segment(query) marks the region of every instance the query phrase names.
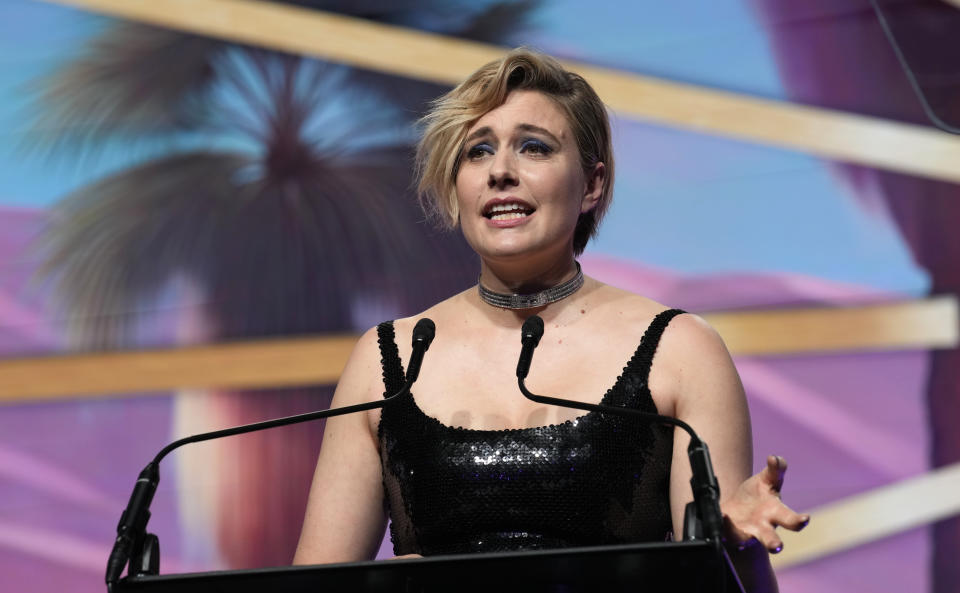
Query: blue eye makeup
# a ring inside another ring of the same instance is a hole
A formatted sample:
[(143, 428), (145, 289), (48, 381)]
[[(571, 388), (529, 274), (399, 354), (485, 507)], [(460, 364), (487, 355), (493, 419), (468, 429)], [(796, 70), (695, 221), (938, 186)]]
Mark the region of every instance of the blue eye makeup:
[(477, 159), (489, 154), (493, 154), (493, 149), (488, 143), (482, 142), (473, 146), (467, 150), (466, 155), (468, 159)]
[[(544, 141), (537, 138), (525, 138), (520, 141), (519, 148), (520, 153), (536, 156), (545, 156), (554, 152), (554, 149)], [(484, 141), (485, 142), (479, 142), (466, 149), (464, 153), (465, 158), (469, 160), (478, 160), (496, 153), (492, 143)]]
[(534, 138), (530, 138), (523, 141), (520, 148), (521, 152), (536, 154), (546, 155), (554, 151), (553, 149), (541, 140)]

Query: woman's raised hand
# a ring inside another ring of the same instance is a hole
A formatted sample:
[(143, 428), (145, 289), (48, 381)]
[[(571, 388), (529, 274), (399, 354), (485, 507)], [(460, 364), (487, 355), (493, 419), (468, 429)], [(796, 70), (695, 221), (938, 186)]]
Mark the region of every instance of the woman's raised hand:
[(779, 526), (795, 531), (801, 530), (810, 521), (810, 516), (798, 514), (782, 502), (780, 495), (788, 463), (781, 457), (772, 455), (767, 457), (767, 465), (763, 470), (744, 481), (733, 496), (722, 505), (725, 536), (728, 542), (738, 545), (741, 549), (758, 542), (773, 554), (781, 551), (783, 544), (775, 530)]

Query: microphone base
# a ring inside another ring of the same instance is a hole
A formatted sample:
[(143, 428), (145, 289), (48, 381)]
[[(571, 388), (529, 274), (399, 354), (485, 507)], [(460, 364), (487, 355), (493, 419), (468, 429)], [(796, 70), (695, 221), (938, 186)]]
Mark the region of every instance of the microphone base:
[(160, 546), (158, 537), (154, 534), (148, 532), (136, 545), (130, 559), (129, 573), (137, 576), (154, 575), (158, 575), (160, 567)]
[(689, 502), (685, 507), (683, 530), (683, 541), (695, 541), (705, 539), (702, 521), (697, 510), (697, 506), (695, 502)]

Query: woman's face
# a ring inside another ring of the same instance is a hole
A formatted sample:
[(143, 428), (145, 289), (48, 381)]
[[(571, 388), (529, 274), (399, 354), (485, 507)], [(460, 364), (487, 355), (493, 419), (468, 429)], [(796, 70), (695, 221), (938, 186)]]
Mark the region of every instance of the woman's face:
[(569, 124), (560, 108), (546, 95), (533, 91), (514, 91), (509, 94), (505, 103), (482, 116), (468, 131), (456, 180), (461, 226), (468, 243), (484, 258), (501, 259), (533, 254), (554, 254), (561, 256), (572, 252), (572, 238), (579, 215), (595, 206), (602, 190), (603, 164), (598, 164), (588, 180), (582, 168), (578, 148)]

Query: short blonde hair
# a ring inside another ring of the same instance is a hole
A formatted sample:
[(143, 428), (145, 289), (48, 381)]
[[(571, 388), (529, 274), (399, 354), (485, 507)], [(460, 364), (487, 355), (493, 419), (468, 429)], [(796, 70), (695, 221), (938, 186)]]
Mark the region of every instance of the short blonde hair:
[(555, 59), (542, 53), (519, 47), (501, 59), (484, 65), (458, 86), (432, 103), (432, 109), (419, 121), (425, 130), (416, 150), (416, 173), (421, 204), (428, 216), (445, 228), (455, 228), (460, 217), (455, 187), (464, 140), (471, 125), (488, 112), (502, 105), (510, 92), (517, 90), (538, 91), (551, 98), (564, 113), (576, 140), (584, 173), (590, 176), (597, 163), (603, 163), (605, 168), (602, 193), (596, 207), (580, 216), (574, 234), (574, 252), (580, 254), (591, 237), (595, 236), (600, 222), (608, 208), (612, 197), (614, 167), (610, 127), (605, 107), (593, 89), (581, 76), (568, 71)]

